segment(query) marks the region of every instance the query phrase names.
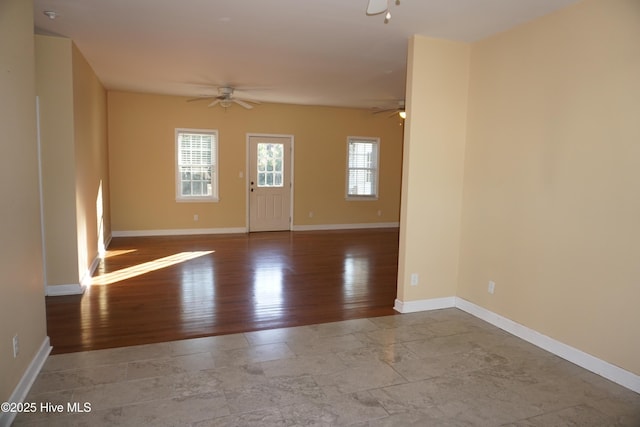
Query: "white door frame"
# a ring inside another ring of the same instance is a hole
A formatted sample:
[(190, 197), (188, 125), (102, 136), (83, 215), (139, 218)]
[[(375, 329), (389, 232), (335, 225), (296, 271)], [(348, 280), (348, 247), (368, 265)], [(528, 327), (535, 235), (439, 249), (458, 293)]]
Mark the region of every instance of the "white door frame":
[(290, 211), (289, 213), (291, 220), (289, 224), (289, 230), (293, 230), (294, 194), (294, 135), (288, 134), (251, 133), (246, 133), (246, 150), (245, 183), (245, 196), (246, 216), (245, 223), (247, 232), (249, 232), (250, 224), (250, 178), (251, 174), (250, 169), (250, 157), (251, 153), (250, 146), (250, 137), (270, 137), (289, 138), (291, 148), (289, 165), (290, 167), (290, 183), (291, 183), (289, 191), (290, 203)]

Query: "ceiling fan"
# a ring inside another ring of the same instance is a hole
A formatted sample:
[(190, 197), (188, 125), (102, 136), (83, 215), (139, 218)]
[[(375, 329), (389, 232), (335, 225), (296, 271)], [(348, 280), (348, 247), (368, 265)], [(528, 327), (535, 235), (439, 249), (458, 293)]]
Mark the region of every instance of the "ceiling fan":
[(404, 100), (399, 100), (398, 103), (397, 107), (389, 108), (378, 109), (372, 114), (389, 113), (389, 117), (394, 117), (392, 116), (399, 115), (402, 119), (406, 119), (405, 102)]
[(221, 105), (225, 110), (235, 103), (247, 109), (251, 109), (255, 106), (251, 104), (260, 104), (260, 101), (246, 98), (242, 98), (234, 96), (235, 87), (227, 86), (217, 87), (218, 95), (212, 96), (204, 96), (187, 100), (189, 102), (203, 100), (213, 100), (207, 107), (212, 107), (216, 105)]

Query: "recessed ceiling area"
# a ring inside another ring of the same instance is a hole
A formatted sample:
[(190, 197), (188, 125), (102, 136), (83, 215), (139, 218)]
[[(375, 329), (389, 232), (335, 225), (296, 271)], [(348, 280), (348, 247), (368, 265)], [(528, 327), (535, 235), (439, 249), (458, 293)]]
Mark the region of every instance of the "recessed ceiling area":
[[(35, 0), (35, 33), (64, 36), (72, 39), (93, 68), (106, 89), (189, 96), (216, 95), (218, 86), (234, 86), (237, 94), (265, 102), (369, 108), (395, 106), (405, 95), (407, 40), (414, 34), (466, 42), (477, 41), (572, 4), (578, 0), (403, 0), (390, 2), (391, 19), (386, 24), (384, 14), (367, 16), (368, 0), (332, 0), (312, 1), (290, 0), (82, 0)], [(44, 12), (55, 12), (53, 20)]]

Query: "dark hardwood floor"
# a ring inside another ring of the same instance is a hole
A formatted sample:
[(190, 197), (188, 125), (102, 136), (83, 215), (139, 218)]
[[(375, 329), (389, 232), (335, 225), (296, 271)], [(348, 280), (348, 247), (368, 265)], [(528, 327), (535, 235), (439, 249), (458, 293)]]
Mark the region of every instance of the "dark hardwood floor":
[(252, 233), (247, 234), (167, 237), (114, 238), (104, 259), (94, 275), (94, 284), (81, 296), (46, 297), (48, 331), (54, 354), (168, 341), (191, 338), (394, 314), (398, 253), (398, 229), (373, 229), (369, 230)]

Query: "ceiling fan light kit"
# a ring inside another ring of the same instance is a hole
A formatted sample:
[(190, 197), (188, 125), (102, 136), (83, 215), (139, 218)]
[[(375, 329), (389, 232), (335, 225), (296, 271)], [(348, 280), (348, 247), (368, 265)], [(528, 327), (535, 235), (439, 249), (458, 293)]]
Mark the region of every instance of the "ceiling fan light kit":
[(58, 17), (58, 13), (54, 11), (50, 10), (47, 10), (42, 13), (50, 19), (50, 20), (54, 20)]
[[(370, 16), (385, 13), (385, 17), (384, 22), (385, 24), (389, 22), (391, 18), (390, 6), (392, 0), (369, 0), (368, 7), (367, 6), (366, 14)], [(396, 0), (393, 2), (397, 5), (400, 5), (400, 0)]]

